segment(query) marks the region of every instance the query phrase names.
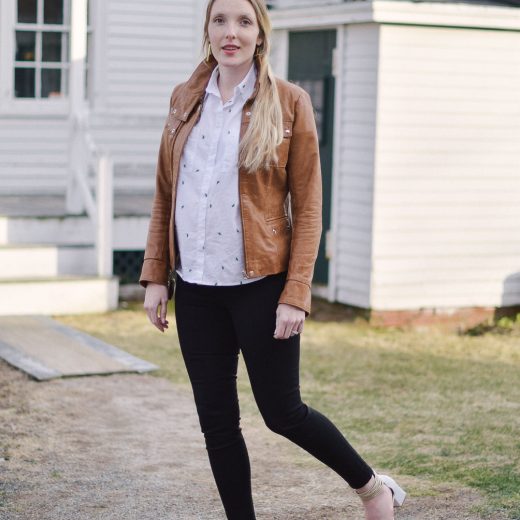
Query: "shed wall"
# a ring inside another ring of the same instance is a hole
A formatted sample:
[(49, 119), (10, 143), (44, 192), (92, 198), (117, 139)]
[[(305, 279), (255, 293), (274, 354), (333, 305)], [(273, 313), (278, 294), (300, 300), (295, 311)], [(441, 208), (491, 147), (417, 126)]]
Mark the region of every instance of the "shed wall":
[(342, 82), (342, 99), (340, 158), (340, 163), (337, 167), (339, 198), (337, 205), (337, 216), (338, 220), (336, 244), (337, 301), (366, 308), (370, 305), (370, 285), (371, 275), (374, 169), (379, 47), (379, 27), (375, 24), (355, 24), (347, 27), (344, 40), (343, 59), (343, 76), (337, 80)]
[(520, 95), (520, 32), (383, 25), (380, 30), (380, 48), (377, 131), (374, 197), (371, 306), (378, 309), (400, 309), (425, 307), (487, 306), (520, 304)]

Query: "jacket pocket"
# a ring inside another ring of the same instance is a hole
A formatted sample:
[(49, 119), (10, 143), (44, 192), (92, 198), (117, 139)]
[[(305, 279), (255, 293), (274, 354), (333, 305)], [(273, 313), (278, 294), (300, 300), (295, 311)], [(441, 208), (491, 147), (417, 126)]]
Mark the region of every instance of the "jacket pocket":
[(284, 233), (291, 229), (291, 226), (289, 218), (287, 215), (283, 215), (283, 216), (272, 218), (266, 220), (266, 224), (271, 234), (276, 236), (276, 235)]

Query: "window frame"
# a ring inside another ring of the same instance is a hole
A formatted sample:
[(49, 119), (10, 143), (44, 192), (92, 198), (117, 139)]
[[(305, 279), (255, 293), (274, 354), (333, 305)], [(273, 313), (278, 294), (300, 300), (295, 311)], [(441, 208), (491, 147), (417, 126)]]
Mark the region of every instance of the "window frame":
[[(14, 94), (14, 81), (16, 38), (16, 30), (40, 31), (44, 28), (68, 33), (68, 61), (64, 67), (60, 62), (60, 69), (70, 70), (70, 56), (71, 28), (70, 24), (45, 24), (17, 23), (17, 0), (1, 0), (0, 5), (0, 84), (2, 88), (0, 92), (0, 115), (7, 116), (44, 116), (48, 115), (59, 116), (65, 116), (69, 113), (70, 95), (68, 83), (70, 82), (70, 73), (66, 74), (67, 85), (66, 89), (67, 94), (61, 97), (35, 98), (17, 98)], [(89, 53), (89, 62), (87, 66), (89, 75), (89, 87), (86, 92), (87, 98), (84, 103), (88, 104), (92, 88), (91, 84), (93, 73), (92, 68), (93, 56)], [(90, 24), (87, 29), (92, 40), (92, 28), (94, 24), (93, 15), (95, 11), (90, 0), (89, 5)]]

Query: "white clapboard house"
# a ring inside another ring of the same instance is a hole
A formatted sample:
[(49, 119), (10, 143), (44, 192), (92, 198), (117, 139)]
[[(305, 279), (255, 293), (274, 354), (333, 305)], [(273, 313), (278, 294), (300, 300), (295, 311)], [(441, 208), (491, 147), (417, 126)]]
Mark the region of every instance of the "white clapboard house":
[[(331, 300), (370, 310), (379, 316), (422, 312), (449, 313), (520, 305), (520, 1), (273, 0), (269, 2), (275, 31), (272, 61), (277, 74), (301, 85), (313, 98), (320, 141), (324, 189), (324, 234), (315, 273), (315, 291)], [(0, 313), (79, 312), (112, 308), (118, 299), (118, 275), (134, 261), (134, 282), (142, 258), (154, 184), (155, 160), (172, 86), (185, 79), (201, 57), (203, 0), (20, 0), (0, 0), (0, 244)]]

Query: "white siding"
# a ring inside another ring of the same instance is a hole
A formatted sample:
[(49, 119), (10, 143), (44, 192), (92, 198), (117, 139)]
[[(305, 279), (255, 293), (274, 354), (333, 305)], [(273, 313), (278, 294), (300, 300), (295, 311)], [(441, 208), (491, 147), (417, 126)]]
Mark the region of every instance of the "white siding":
[(337, 209), (338, 221), (337, 249), (337, 301), (362, 307), (369, 307), (372, 246), (372, 233), (376, 110), (379, 27), (375, 24), (358, 24), (347, 27), (344, 40), (342, 89), (343, 97), (342, 105), (340, 159), (338, 188), (340, 192)]
[(489, 306), (520, 303), (520, 75), (520, 33), (516, 32), (425, 27), (383, 26), (381, 27), (373, 238), (371, 306), (378, 309), (400, 309), (424, 307)]
[[(145, 2), (138, 0), (92, 0), (96, 5), (93, 21), (93, 35), (95, 51), (91, 57), (92, 75), (94, 82), (91, 121), (92, 134), (97, 145), (112, 152), (119, 171), (126, 169), (128, 176), (119, 176), (116, 186), (120, 188), (146, 187), (151, 190), (154, 186), (154, 167), (161, 133), (168, 110), (169, 97), (175, 84), (186, 79), (201, 55), (200, 26), (202, 18), (202, 0), (152, 0)], [(31, 116), (0, 116), (0, 193), (63, 193), (66, 188), (68, 160), (68, 128), (67, 117)]]
[(67, 123), (65, 118), (31, 117), (14, 117), (4, 118), (0, 117), (0, 193), (5, 194), (25, 192), (37, 194), (44, 192), (52, 193), (57, 192), (62, 192), (65, 185), (65, 174), (68, 160)]
[(137, 0), (110, 0), (106, 7), (106, 19), (103, 29), (106, 53), (100, 67), (103, 80), (97, 82), (98, 88), (92, 116), (92, 132), (96, 143), (112, 152), (116, 166), (116, 188), (123, 190), (154, 190), (155, 165), (161, 132), (168, 112), (169, 97), (174, 86), (187, 78), (200, 58), (201, 47), (200, 28), (202, 13), (201, 2), (190, 0), (154, 0), (148, 3)]
[(293, 8), (297, 8), (307, 6), (313, 7), (331, 5), (344, 3), (344, 0), (272, 0), (266, 2), (272, 5), (277, 9)]
[(197, 3), (190, 0), (156, 0), (145, 2), (138, 0), (110, 0), (106, 8), (105, 79), (105, 91), (102, 95), (104, 110), (112, 113), (156, 115), (164, 118), (166, 114), (165, 107), (173, 86), (186, 78), (187, 74), (193, 69), (195, 51), (201, 48), (201, 42), (196, 40), (199, 19), (201, 13), (196, 12)]

